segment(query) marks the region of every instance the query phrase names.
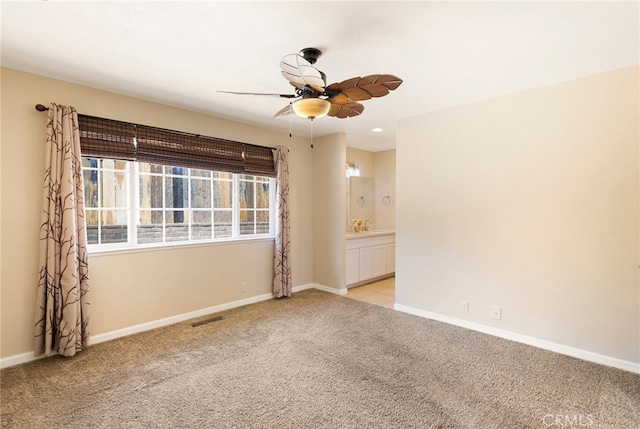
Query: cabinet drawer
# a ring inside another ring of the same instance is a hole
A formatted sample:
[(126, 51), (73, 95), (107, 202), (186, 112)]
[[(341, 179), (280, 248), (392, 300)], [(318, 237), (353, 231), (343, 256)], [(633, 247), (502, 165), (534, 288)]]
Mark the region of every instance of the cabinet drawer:
[(389, 235), (379, 236), (373, 237), (373, 244), (376, 245), (395, 243), (395, 236), (396, 235), (393, 234)]
[(348, 239), (346, 242), (346, 250), (360, 248), (364, 247), (368, 247), (373, 245), (373, 239), (374, 238), (370, 237), (368, 238)]

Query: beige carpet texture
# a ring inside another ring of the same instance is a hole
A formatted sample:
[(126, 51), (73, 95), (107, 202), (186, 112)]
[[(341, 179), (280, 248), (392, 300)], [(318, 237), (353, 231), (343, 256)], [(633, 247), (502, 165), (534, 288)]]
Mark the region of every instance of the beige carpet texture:
[(630, 373), (344, 297), (308, 289), (288, 299), (269, 300), (88, 347), (73, 358), (52, 357), (1, 370), (1, 428), (470, 428), (541, 428), (580, 427), (622, 429), (640, 427), (640, 375)]

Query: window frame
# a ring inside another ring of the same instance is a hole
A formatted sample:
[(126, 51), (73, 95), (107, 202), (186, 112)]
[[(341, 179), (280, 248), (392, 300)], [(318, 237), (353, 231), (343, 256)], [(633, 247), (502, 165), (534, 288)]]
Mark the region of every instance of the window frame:
[[(215, 213), (220, 210), (215, 208), (213, 190), (216, 179), (212, 170), (210, 175), (206, 179), (210, 181), (211, 197), (211, 203), (208, 210), (211, 215), (212, 238), (193, 240), (193, 210), (191, 198), (191, 179), (201, 177), (192, 175), (192, 170), (204, 170), (200, 168), (180, 167), (188, 169), (187, 173), (183, 176), (186, 180), (187, 207), (182, 208), (187, 226), (188, 236), (185, 240), (166, 241), (166, 212), (173, 209), (166, 207), (165, 197), (165, 181), (167, 177), (173, 177), (172, 173), (166, 173), (166, 169), (174, 166), (162, 166), (162, 174), (152, 174), (162, 177), (163, 188), (162, 193), (163, 207), (158, 210), (162, 212), (162, 242), (138, 243), (138, 228), (140, 224), (141, 207), (140, 202), (140, 163), (132, 160), (119, 160), (88, 155), (82, 158), (99, 159), (98, 176), (99, 180), (98, 185), (99, 189), (105, 185), (99, 182), (103, 179), (101, 172), (102, 158), (126, 163), (125, 176), (127, 183), (127, 208), (116, 207), (120, 210), (128, 209), (127, 224), (127, 241), (114, 243), (95, 243), (86, 245), (89, 254), (108, 252), (169, 248), (179, 246), (198, 246), (242, 241), (271, 240), (275, 239), (275, 177), (249, 173), (218, 172), (232, 175), (230, 182), (232, 187), (231, 204), (231, 221), (232, 225), (230, 237), (214, 237)], [(240, 225), (239, 189), (241, 180), (240, 176), (253, 177), (247, 182), (253, 184), (254, 188), (253, 196), (254, 200), (254, 234), (240, 234)], [(256, 188), (258, 183), (268, 183), (268, 209), (259, 209), (256, 205)], [(256, 214), (259, 211), (268, 211), (269, 224), (267, 233), (257, 233)], [(82, 171), (96, 171), (96, 167), (85, 167), (83, 162)], [(108, 210), (100, 207), (96, 208), (90, 207), (88, 211), (95, 211)], [(98, 235), (101, 230), (101, 218), (98, 214)], [(208, 211), (205, 209), (198, 209), (195, 211)], [(258, 177), (264, 179), (257, 181)], [(97, 235), (100, 242), (101, 236)]]

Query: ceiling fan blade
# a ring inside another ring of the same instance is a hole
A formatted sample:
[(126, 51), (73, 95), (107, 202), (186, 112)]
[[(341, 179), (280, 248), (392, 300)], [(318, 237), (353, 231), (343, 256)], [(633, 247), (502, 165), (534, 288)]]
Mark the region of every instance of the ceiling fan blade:
[(399, 78), (395, 76), (387, 74), (376, 74), (363, 77), (357, 77), (345, 80), (339, 83), (333, 83), (327, 87), (326, 91), (330, 93), (340, 92), (339, 94), (331, 98), (337, 98), (336, 102), (343, 104), (338, 97), (341, 96), (347, 97), (349, 101), (363, 101), (372, 98), (385, 96), (391, 91), (396, 89), (403, 81)]
[(357, 83), (361, 78), (362, 77), (355, 77), (343, 81), (338, 84), (339, 89), (342, 90), (353, 87), (355, 87)]
[(345, 104), (350, 102), (349, 98), (344, 94), (341, 92), (333, 96), (328, 99), (331, 103), (340, 104)]
[(318, 92), (323, 92), (325, 83), (322, 77), (321, 72), (314, 67), (306, 60), (301, 56), (297, 54), (290, 54), (284, 56), (281, 60), (280, 65), (283, 76), (298, 88), (303, 89), (309, 87)]
[(331, 103), (330, 110), (326, 115), (336, 117), (342, 119), (350, 117), (354, 117), (359, 115), (363, 112), (364, 108), (362, 104), (355, 102), (350, 102), (343, 104)]
[(381, 97), (387, 95), (390, 91), (394, 90), (401, 85), (403, 81), (395, 76), (391, 75), (372, 75), (370, 76), (366, 76), (359, 81), (357, 85), (359, 88), (369, 93), (373, 97)]
[(291, 104), (288, 104), (273, 115), (273, 118), (275, 118), (283, 116), (288, 115), (291, 113), (292, 107), (291, 109)]
[(377, 85), (384, 85), (390, 91), (397, 89), (403, 82), (403, 80), (393, 75), (384, 74), (379, 76), (373, 83)]
[(218, 91), (216, 92), (224, 93), (240, 95), (247, 95), (264, 96), (268, 96), (282, 98), (295, 98), (298, 96), (294, 94), (286, 94), (264, 93), (254, 93), (246, 92), (224, 91)]
[(356, 86), (352, 87), (346, 88), (340, 92), (345, 95), (350, 101), (363, 101), (372, 98), (372, 95), (364, 89)]

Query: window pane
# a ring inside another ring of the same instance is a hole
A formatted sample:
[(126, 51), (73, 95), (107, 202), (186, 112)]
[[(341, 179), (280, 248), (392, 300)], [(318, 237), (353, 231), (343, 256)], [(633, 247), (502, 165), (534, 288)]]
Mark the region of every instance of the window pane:
[(214, 189), (214, 208), (232, 208), (232, 194), (233, 188), (232, 182), (222, 181), (214, 181), (213, 185)]
[(256, 185), (256, 204), (257, 208), (269, 208), (269, 182), (257, 182)]
[(240, 180), (248, 180), (250, 181), (254, 180), (254, 176), (250, 175), (240, 174), (238, 176)]
[(101, 222), (100, 241), (102, 243), (122, 243), (128, 241), (128, 217), (127, 210), (101, 210), (100, 213)]
[(100, 211), (100, 217), (102, 226), (125, 225), (128, 223), (128, 217), (126, 209), (118, 209), (120, 210), (112, 209), (104, 209)]
[(155, 164), (143, 163), (138, 163), (139, 171), (141, 173), (148, 173), (161, 174), (163, 171), (163, 166)]
[(205, 177), (210, 178), (212, 172), (208, 170), (195, 169), (191, 169), (191, 173), (190, 171), (191, 176), (198, 177)]
[(82, 157), (81, 160), (81, 164), (83, 168), (97, 168), (98, 166), (98, 159), (94, 158)]
[(189, 234), (187, 220), (185, 217), (185, 212), (181, 211), (167, 210), (165, 213), (166, 218), (165, 231), (165, 242), (178, 241), (189, 241)]
[(167, 225), (170, 224), (182, 224), (186, 222), (185, 213), (186, 215), (186, 210), (166, 210), (165, 213), (165, 222)]
[(105, 169), (109, 169), (124, 170), (126, 169), (127, 161), (116, 160), (108, 159), (101, 159), (101, 167)]
[(193, 211), (192, 216), (192, 222), (191, 226), (192, 230), (192, 240), (212, 239), (211, 211)]
[(232, 211), (214, 211), (214, 238), (227, 238), (232, 237), (233, 230), (232, 225)]
[(100, 175), (101, 188), (100, 197), (100, 207), (128, 207), (127, 199), (128, 197), (126, 182), (126, 173), (122, 172), (106, 171), (102, 171)]
[(163, 178), (160, 176), (141, 175), (139, 177), (139, 190), (140, 198), (139, 203), (141, 208), (163, 208), (162, 191), (162, 184)]
[(254, 201), (254, 182), (239, 181), (239, 208), (255, 208)]
[(178, 175), (187, 175), (188, 171), (188, 168), (179, 167), (175, 167), (165, 166), (164, 168), (165, 174)]
[(163, 232), (162, 217), (163, 213), (160, 211), (140, 210), (140, 216), (137, 231), (137, 242), (141, 244), (163, 242)]
[(89, 209), (85, 211), (85, 217), (87, 233), (87, 244), (98, 244), (98, 233), (99, 211)]
[(85, 208), (91, 208), (98, 207), (98, 178), (99, 172), (96, 170), (84, 170), (83, 172), (84, 192)]
[(257, 219), (256, 224), (256, 234), (269, 234), (269, 211), (265, 210), (263, 211), (257, 211), (256, 214)]
[(240, 235), (246, 235), (255, 233), (254, 220), (255, 215), (253, 211), (240, 210), (240, 223), (239, 227)]
[(188, 183), (186, 178), (176, 177), (165, 177), (165, 208), (181, 208), (188, 207)]
[(99, 164), (100, 168), (109, 169), (114, 169), (114, 164), (115, 160), (109, 159), (99, 159)]
[(211, 208), (211, 181), (204, 179), (191, 179), (191, 208)]
[(154, 224), (163, 225), (163, 214), (162, 210), (139, 210), (139, 222), (146, 225), (150, 224)]
[(213, 174), (213, 178), (227, 179), (230, 180), (232, 179), (232, 173), (220, 172), (212, 172)]

